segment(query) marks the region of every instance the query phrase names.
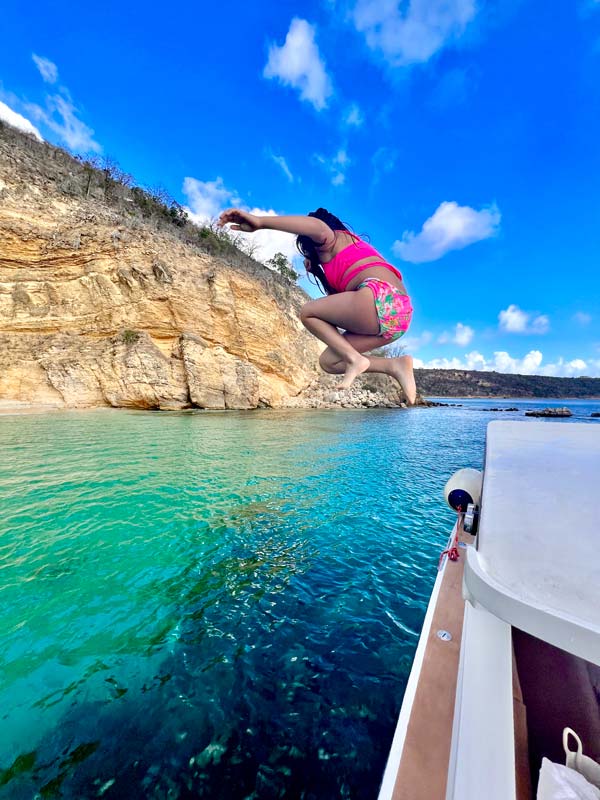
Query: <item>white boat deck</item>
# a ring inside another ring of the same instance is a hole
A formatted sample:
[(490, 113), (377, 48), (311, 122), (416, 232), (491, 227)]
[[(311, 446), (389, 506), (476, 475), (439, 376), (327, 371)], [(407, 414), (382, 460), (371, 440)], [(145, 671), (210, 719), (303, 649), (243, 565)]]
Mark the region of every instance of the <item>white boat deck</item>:
[[(435, 585), (378, 800), (514, 800), (531, 797), (531, 774), (528, 753), (528, 724), (513, 644), (515, 628), (541, 640), (548, 668), (553, 662), (547, 647), (560, 648), (574, 676), (585, 661), (600, 665), (600, 425), (559, 422), (495, 421), (488, 425), (480, 526), (475, 541), (469, 537), (458, 562), (447, 564)], [(560, 705), (565, 717), (544, 720), (551, 730), (550, 742), (559, 741), (563, 726), (575, 717), (593, 744), (594, 725), (590, 725), (585, 697), (591, 680), (586, 667), (584, 685), (571, 681), (569, 701)], [(437, 627), (454, 631), (455, 639), (444, 646), (436, 636)], [(545, 682), (541, 690), (543, 708), (546, 691), (556, 691), (556, 681)], [(459, 662), (451, 646), (462, 631)], [(463, 593), (467, 603), (463, 606), (458, 580), (464, 562)], [(534, 708), (540, 704), (528, 689)]]
[(495, 421), (488, 425), (481, 517), (476, 548), (469, 548), (465, 572), (465, 584), (467, 599), (514, 626), (596, 664), (600, 664), (600, 426), (589, 424), (566, 424), (562, 422), (531, 422)]

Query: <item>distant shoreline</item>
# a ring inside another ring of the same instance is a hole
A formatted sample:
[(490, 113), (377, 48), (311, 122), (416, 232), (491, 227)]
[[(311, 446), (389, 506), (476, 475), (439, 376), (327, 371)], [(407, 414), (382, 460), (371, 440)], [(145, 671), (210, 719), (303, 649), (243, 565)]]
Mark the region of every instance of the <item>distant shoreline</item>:
[(575, 396), (563, 397), (548, 396), (546, 397), (524, 396), (509, 396), (487, 395), (455, 395), (430, 394), (423, 395), (426, 400), (431, 398), (443, 400), (484, 400), (524, 402), (537, 402), (542, 403), (546, 401), (569, 403), (569, 401), (579, 401), (600, 402), (600, 396), (595, 396), (573, 397)]
[(596, 400), (600, 398), (600, 378), (584, 377), (573, 378), (536, 375), (525, 375), (472, 370), (438, 369), (427, 369), (417, 368), (415, 374), (418, 390), (421, 395), (427, 397), (478, 399), (541, 400)]

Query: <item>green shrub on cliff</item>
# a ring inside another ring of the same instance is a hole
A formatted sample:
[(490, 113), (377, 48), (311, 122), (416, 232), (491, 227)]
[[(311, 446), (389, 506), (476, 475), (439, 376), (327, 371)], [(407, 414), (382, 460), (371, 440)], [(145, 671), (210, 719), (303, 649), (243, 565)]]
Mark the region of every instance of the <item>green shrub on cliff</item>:
[(287, 280), (294, 283), (298, 278), (298, 274), (291, 264), (288, 258), (283, 253), (278, 252), (270, 259), (266, 261), (266, 266), (278, 273)]
[(139, 331), (129, 329), (125, 329), (121, 336), (123, 343), (129, 346), (135, 344), (139, 340), (140, 336)]
[(165, 219), (178, 227), (184, 227), (188, 222), (188, 216), (186, 211), (177, 201), (170, 197), (166, 191), (160, 187), (156, 189), (146, 189), (136, 186), (131, 189), (132, 198), (137, 206), (141, 211), (145, 218), (157, 217)]

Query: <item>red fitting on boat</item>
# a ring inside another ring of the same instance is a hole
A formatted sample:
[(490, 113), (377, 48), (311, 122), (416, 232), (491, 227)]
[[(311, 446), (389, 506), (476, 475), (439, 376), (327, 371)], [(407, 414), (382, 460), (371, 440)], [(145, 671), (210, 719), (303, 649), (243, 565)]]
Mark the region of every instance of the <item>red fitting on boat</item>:
[(446, 554), (450, 560), (456, 562), (460, 557), (458, 546), (458, 536), (461, 525), (462, 518), (461, 513), (462, 515), (461, 505), (457, 509), (457, 517), (458, 515), (455, 534), (449, 547), (442, 551), (438, 565), (438, 571), (441, 567), (443, 558)]

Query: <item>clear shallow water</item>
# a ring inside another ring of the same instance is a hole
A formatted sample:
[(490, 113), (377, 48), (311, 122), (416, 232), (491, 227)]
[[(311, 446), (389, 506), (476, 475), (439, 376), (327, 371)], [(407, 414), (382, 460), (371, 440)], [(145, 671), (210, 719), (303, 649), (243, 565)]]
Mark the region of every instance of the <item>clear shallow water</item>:
[[(460, 401), (463, 408), (399, 410), (221, 413), (212, 414), (100, 412), (0, 417), (0, 560), (1, 666), (0, 798), (62, 797), (67, 798), (373, 798), (377, 791), (441, 549), (453, 520), (441, 502), (442, 485), (455, 468), (482, 465), (486, 421), (516, 415), (485, 412), (495, 401)], [(579, 405), (582, 420), (599, 409), (600, 402)], [(503, 399), (497, 405), (531, 406)]]

